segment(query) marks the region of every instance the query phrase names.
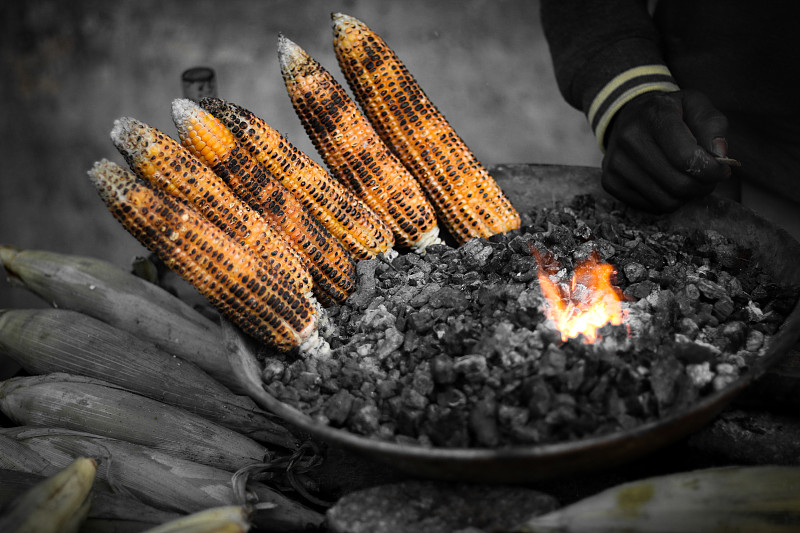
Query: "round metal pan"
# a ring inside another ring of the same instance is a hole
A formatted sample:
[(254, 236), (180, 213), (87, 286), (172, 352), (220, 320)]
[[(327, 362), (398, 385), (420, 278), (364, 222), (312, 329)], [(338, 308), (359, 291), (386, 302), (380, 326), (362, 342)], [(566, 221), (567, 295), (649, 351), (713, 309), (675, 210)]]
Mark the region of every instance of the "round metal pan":
[[(410, 475), (432, 479), (488, 483), (525, 483), (627, 462), (680, 439), (697, 430), (714, 418), (734, 397), (790, 350), (800, 337), (800, 302), (797, 302), (787, 319), (773, 339), (767, 354), (746, 374), (723, 390), (706, 397), (688, 410), (629, 430), (600, 437), (554, 444), (497, 449), (429, 448), (376, 441), (314, 422), (309, 416), (270, 397), (263, 400), (273, 412), (314, 437), (386, 463)], [(693, 202), (664, 218), (673, 228), (714, 229), (740, 245), (751, 248), (763, 268), (779, 282), (800, 285), (800, 244), (788, 234), (737, 203), (713, 196)], [(537, 165), (519, 165), (494, 166), (490, 171), (519, 211), (526, 211), (580, 194), (606, 195), (600, 185), (600, 169), (584, 167)]]

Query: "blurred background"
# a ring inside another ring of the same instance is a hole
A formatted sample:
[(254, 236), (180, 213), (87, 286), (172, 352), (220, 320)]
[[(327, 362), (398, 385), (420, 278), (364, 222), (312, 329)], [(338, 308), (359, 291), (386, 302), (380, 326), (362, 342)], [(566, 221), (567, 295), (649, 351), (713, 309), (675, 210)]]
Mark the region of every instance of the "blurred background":
[[(294, 113), (281, 78), (275, 47), (280, 32), (303, 47), (344, 84), (331, 45), (330, 13), (338, 10), (362, 19), (388, 42), (461, 136), (486, 165), (526, 162), (599, 166), (600, 156), (583, 115), (565, 104), (557, 89), (538, 14), (539, 2), (530, 0), (458, 0), (427, 1), (349, 0), (192, 1), (4, 0), (0, 9), (0, 106), (0, 244), (100, 257), (127, 269), (135, 256), (147, 252), (113, 219), (89, 182), (85, 172), (101, 157), (124, 163), (107, 136), (116, 117), (132, 116), (177, 137), (170, 116), (171, 99), (182, 96), (180, 74), (189, 67), (206, 66), (215, 69), (219, 96), (250, 109), (320, 162)], [(0, 280), (0, 308), (43, 305), (35, 297)]]

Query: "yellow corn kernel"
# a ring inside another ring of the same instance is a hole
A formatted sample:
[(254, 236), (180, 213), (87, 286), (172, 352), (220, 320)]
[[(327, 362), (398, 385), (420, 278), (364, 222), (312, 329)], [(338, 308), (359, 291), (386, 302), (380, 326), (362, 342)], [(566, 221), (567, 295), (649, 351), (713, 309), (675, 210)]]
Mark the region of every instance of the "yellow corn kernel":
[(237, 241), (248, 246), (282, 276), (296, 284), (301, 292), (311, 291), (312, 279), (299, 256), (280, 234), (265, 220), (244, 202), (238, 198), (228, 186), (204, 164), (177, 142), (159, 130), (130, 117), (124, 117), (115, 121), (111, 134), (112, 140), (133, 171), (141, 178), (171, 195), (189, 202), (208, 219)]
[(289, 39), (281, 36), (279, 40), (279, 53), (282, 72), (287, 89), (297, 114), (318, 151), (333, 175), (345, 184), (374, 211), (392, 229), (397, 245), (422, 249), (438, 240), (438, 228), (433, 207), (416, 181), (384, 144), (340, 84), (315, 60)]
[(476, 235), (485, 237), (520, 227), (519, 215), (496, 182), (425, 94), (405, 66), (383, 40), (362, 22), (348, 15), (333, 13), (334, 47), (340, 67), (361, 107), (380, 136), (423, 186), (447, 230), (462, 244)]
[(232, 103), (216, 98), (206, 98), (200, 101), (201, 106), (226, 125), (240, 143), (245, 148), (277, 178), (333, 235), (339, 239), (356, 259), (366, 259), (380, 253), (393, 255), (394, 235), (378, 215), (311, 158), (293, 145), (280, 133), (250, 111)]
[(199, 156), (197, 138), (210, 134), (212, 154), (202, 160), (248, 205), (272, 223), (303, 258), (314, 282), (315, 293), (322, 303), (341, 302), (355, 289), (356, 277), (354, 260), (340, 242), (331, 235), (274, 176), (245, 149), (236, 142), (231, 132), (215, 117), (188, 99), (178, 99), (173, 102), (172, 113), (182, 143), (191, 152)]
[(309, 342), (317, 344), (317, 312), (311, 301), (290, 282), (276, 274), (274, 270), (247, 247), (236, 242), (185, 202), (136, 179), (134, 175), (116, 164), (104, 160), (95, 164), (89, 174), (100, 195), (119, 222), (146, 247), (160, 257), (166, 265), (190, 283), (224, 315), (252, 337), (284, 351), (290, 350)]

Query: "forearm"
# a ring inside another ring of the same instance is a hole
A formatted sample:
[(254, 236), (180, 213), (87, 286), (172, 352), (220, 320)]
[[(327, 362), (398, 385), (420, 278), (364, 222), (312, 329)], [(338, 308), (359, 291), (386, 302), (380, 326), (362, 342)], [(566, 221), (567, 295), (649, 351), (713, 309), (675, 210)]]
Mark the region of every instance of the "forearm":
[(559, 89), (567, 102), (585, 113), (601, 147), (604, 147), (606, 130), (614, 115), (625, 103), (648, 90), (675, 91), (678, 87), (662, 59), (658, 34), (642, 3), (635, 0), (605, 0), (601, 2), (591, 2), (579, 0), (541, 0), (541, 18), (550, 49)]

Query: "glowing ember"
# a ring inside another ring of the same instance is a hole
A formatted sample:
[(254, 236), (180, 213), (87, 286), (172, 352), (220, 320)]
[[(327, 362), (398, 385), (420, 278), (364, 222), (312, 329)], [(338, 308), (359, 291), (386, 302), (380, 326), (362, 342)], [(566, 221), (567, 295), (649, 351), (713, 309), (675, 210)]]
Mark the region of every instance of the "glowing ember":
[(622, 324), (624, 315), (621, 304), (622, 299), (620, 290), (612, 284), (611, 278), (615, 271), (612, 265), (601, 262), (595, 251), (586, 260), (576, 265), (570, 284), (554, 282), (544, 267), (542, 258), (536, 249), (532, 249), (533, 255), (537, 258), (538, 268), (538, 277), (542, 292), (547, 302), (546, 314), (560, 332), (563, 341), (584, 334), (584, 343), (591, 344), (598, 340), (597, 330), (607, 324), (618, 325)]

